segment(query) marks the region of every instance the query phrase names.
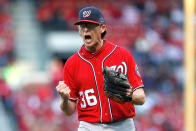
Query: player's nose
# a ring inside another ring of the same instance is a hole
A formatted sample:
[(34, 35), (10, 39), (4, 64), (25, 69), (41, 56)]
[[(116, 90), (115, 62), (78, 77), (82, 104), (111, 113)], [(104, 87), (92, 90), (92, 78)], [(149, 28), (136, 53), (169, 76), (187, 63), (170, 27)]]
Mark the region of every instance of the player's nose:
[(88, 30), (88, 28), (86, 27), (84, 27), (84, 32), (87, 32)]

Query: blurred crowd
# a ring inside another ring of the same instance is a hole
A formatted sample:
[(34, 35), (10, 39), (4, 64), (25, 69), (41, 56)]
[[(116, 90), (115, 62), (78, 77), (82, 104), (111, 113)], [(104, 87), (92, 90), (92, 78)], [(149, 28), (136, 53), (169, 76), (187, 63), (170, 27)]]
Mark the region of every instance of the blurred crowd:
[[(111, 41), (130, 50), (134, 56), (137, 63), (140, 69), (145, 87), (147, 98), (145, 105), (138, 109), (135, 120), (135, 124), (138, 131), (182, 131), (184, 126), (183, 117), (183, 92), (184, 79), (183, 56), (183, 52), (184, 34), (182, 25), (184, 17), (181, 0), (121, 0), (120, 2), (116, 0), (84, 0), (80, 1), (76, 0), (35, 0), (36, 13), (36, 17), (45, 32), (53, 31), (76, 30), (73, 24), (77, 19), (78, 11), (83, 7), (92, 5), (101, 9), (104, 14), (107, 27), (107, 34), (106, 39)], [(11, 22), (13, 22), (8, 10), (9, 0), (1, 0), (5, 2), (0, 4), (0, 64), (1, 68), (0, 87), (0, 100), (4, 101), (5, 108), (15, 116), (17, 127), (19, 131), (72, 131), (77, 130), (78, 123), (77, 118), (77, 113), (69, 117), (65, 116), (60, 110), (59, 105), (59, 97), (54, 88), (62, 78), (62, 74), (63, 66), (65, 61), (60, 58), (54, 58), (51, 63), (49, 70), (51, 81), (41, 84), (29, 83), (18, 90), (11, 90), (10, 85), (6, 81), (5, 73), (6, 68), (10, 67), (10, 61), (13, 60), (11, 56), (13, 49), (13, 43), (14, 39)]]
[(12, 54), (14, 43), (14, 38), (12, 26), (12, 21), (13, 23), (11, 15), (9, 11), (9, 0), (0, 0), (0, 67), (3, 66), (5, 66), (8, 62), (9, 57), (8, 59), (8, 57)]

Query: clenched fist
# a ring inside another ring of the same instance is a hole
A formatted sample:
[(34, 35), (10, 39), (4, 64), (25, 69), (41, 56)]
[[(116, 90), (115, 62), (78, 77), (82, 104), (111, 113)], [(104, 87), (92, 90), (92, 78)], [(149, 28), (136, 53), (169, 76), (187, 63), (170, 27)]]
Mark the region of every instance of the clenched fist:
[(59, 81), (59, 83), (56, 87), (56, 89), (59, 94), (63, 100), (68, 100), (70, 96), (70, 90), (68, 86), (63, 82), (65, 81)]

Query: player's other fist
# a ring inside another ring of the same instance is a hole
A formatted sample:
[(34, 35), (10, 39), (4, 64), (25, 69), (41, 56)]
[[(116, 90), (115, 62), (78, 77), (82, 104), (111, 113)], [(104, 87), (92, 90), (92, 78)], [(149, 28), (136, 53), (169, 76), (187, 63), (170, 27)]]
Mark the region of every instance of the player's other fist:
[(68, 86), (63, 82), (65, 81), (59, 81), (59, 83), (56, 87), (57, 92), (58, 92), (62, 99), (67, 100), (69, 99), (70, 95), (70, 90)]

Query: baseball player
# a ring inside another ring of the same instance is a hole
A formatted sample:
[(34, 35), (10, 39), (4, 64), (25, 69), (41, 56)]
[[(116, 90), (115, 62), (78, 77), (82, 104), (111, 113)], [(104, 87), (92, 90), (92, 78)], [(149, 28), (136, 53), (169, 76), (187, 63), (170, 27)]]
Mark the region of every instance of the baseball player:
[(68, 59), (64, 66), (63, 79), (56, 87), (57, 92), (60, 94), (61, 100), (61, 104), (60, 106), (63, 112), (67, 115), (73, 114), (77, 107), (79, 123), (78, 131), (115, 131), (119, 130), (130, 131), (134, 131), (135, 129), (133, 118), (135, 115), (135, 110), (134, 105), (140, 105), (144, 104), (145, 100), (145, 94), (143, 88), (144, 86), (138, 70), (137, 66), (133, 57), (129, 51), (114, 44), (104, 39), (104, 37), (106, 34), (106, 27), (103, 15), (99, 9), (95, 7), (86, 7), (80, 10), (78, 21), (74, 24), (78, 26), (79, 33), (84, 43), (80, 50)]

